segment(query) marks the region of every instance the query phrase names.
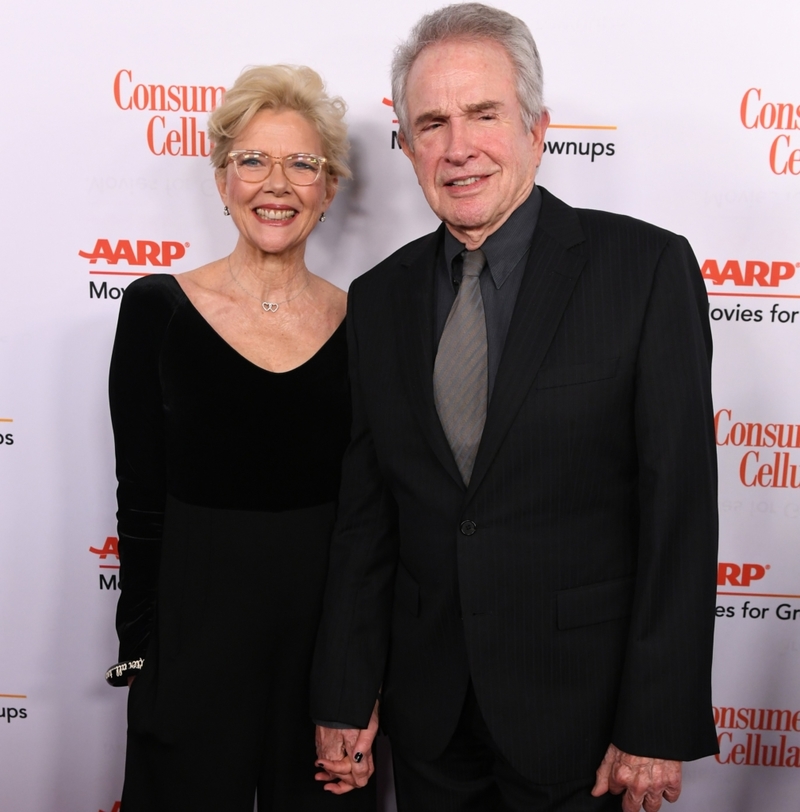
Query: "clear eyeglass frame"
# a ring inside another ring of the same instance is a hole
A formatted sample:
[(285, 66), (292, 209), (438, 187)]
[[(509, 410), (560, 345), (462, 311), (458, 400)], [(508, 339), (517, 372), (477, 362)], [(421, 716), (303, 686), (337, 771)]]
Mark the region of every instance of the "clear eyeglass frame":
[[(251, 183), (263, 183), (271, 174), (275, 164), (280, 164), (287, 179), (292, 185), (301, 186), (309, 186), (316, 182), (320, 176), (324, 167), (328, 162), (326, 158), (309, 153), (295, 153), (284, 156), (272, 156), (258, 150), (236, 150), (228, 153), (228, 160), (233, 163), (237, 175), (241, 180)], [(256, 163), (247, 165), (243, 162), (251, 158)], [(266, 163), (257, 163), (262, 160)]]

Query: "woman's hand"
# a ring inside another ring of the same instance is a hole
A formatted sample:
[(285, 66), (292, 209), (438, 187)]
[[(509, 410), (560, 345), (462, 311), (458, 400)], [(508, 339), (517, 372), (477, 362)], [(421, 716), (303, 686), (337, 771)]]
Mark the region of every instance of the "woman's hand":
[(376, 700), (367, 729), (336, 729), (317, 726), (316, 739), (318, 759), (315, 764), (321, 771), (315, 774), (316, 781), (325, 781), (324, 789), (335, 794), (343, 794), (366, 785), (374, 772), (374, 762), (372, 750), (373, 743), (378, 731), (378, 710), (379, 704)]

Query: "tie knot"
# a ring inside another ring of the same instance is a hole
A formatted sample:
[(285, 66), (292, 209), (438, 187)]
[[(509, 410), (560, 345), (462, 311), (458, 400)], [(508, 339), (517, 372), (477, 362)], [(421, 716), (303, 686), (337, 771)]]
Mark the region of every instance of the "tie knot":
[(485, 255), (481, 249), (477, 249), (472, 251), (466, 250), (462, 253), (463, 259), (462, 276), (467, 277), (478, 277), (481, 273), (486, 263)]

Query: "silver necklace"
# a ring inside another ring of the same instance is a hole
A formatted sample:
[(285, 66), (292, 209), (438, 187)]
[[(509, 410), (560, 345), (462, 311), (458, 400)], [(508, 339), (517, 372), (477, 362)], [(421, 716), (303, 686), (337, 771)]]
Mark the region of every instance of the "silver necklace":
[(231, 265), (230, 256), (228, 256), (228, 262), (229, 272), (234, 283), (245, 293), (252, 298), (260, 301), (261, 306), (265, 313), (273, 313), (278, 311), (280, 305), (290, 302), (298, 297), (308, 286), (310, 282), (310, 275), (308, 275), (305, 285), (295, 294), (291, 297), (280, 302), (273, 302), (263, 301), (258, 297), (253, 294), (244, 287), (233, 273)]

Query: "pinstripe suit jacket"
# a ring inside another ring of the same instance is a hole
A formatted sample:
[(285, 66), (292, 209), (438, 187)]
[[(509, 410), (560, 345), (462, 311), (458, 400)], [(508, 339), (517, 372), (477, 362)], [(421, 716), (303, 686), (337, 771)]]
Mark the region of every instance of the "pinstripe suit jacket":
[(312, 678), (313, 718), (357, 722), (365, 727), (376, 693), (383, 684), (382, 721), (394, 744), (431, 759), (440, 753), (453, 733), (470, 677), (493, 739), (516, 769), (533, 781), (550, 784), (592, 774), (611, 742), (630, 754), (687, 760), (717, 752), (710, 693), (717, 532), (715, 448), (710, 383), (711, 343), (707, 299), (696, 260), (686, 239), (625, 216), (571, 208), (543, 190), (542, 208), (502, 357), (470, 486), (463, 485), (435, 411), (432, 386), (434, 355), (434, 271), (442, 230), (410, 243), (353, 283), (349, 297), (348, 329), (354, 417), (352, 441), (345, 458), (339, 518), (332, 546), (328, 583)]

